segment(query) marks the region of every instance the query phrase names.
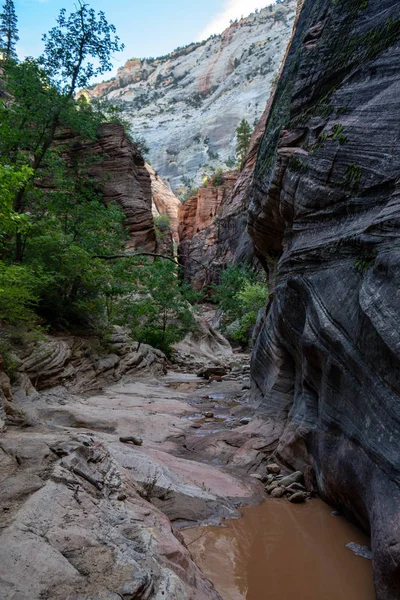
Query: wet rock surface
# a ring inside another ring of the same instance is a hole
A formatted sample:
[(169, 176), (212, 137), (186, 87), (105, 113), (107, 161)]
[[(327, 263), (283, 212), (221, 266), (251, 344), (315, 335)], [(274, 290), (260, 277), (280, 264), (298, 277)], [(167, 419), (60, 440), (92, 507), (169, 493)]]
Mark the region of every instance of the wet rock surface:
[[(242, 400), (242, 370), (239, 363), (228, 381), (214, 381), (175, 371), (163, 376), (166, 358), (156, 353), (149, 359), (150, 348), (133, 346), (122, 330), (117, 330), (114, 337), (115, 353), (101, 357), (102, 368), (96, 372), (86, 353), (74, 355), (75, 340), (68, 339), (43, 341), (21, 357), (19, 379), (13, 387), (3, 371), (1, 377), (2, 432), (0, 440), (0, 596), (5, 599), (22, 598), (63, 600), (97, 598), (170, 598), (208, 600), (220, 597), (194, 563), (176, 527), (238, 516), (240, 506), (259, 502), (263, 497), (263, 487), (258, 480), (245, 476), (241, 470), (227, 469), (206, 462), (192, 448), (194, 441), (223, 430), (241, 429), (239, 419), (232, 413)], [(141, 353), (142, 368), (122, 377), (114, 377), (121, 359), (133, 353)], [(96, 373), (106, 388), (90, 392)], [(73, 377), (65, 378), (65, 369), (74, 368)], [(237, 448), (246, 442), (247, 435), (243, 433)]]
[(277, 455), (287, 464), (304, 472), (328, 501), (371, 531), (376, 590), (378, 600), (394, 600), (400, 597), (400, 479), (399, 462), (400, 374), (398, 284), (400, 276), (400, 264), (397, 242), (399, 231), (399, 158), (398, 147), (400, 82), (398, 65), (400, 56), (399, 3), (392, 0), (349, 1), (305, 0), (283, 73), (267, 115), (266, 132), (261, 141), (250, 200), (249, 226), (257, 255), (269, 274), (271, 294), (256, 342), (252, 363), (252, 398), (268, 422), (274, 422)]

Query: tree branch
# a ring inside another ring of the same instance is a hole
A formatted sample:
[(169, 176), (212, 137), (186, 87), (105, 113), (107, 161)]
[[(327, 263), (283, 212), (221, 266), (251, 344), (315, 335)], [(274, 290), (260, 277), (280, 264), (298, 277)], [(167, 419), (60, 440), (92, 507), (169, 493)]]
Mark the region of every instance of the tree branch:
[[(170, 256), (154, 253), (148, 252), (139, 252), (135, 253), (128, 253), (112, 255), (94, 255), (90, 258), (94, 259), (111, 260), (115, 260), (125, 258), (130, 258), (138, 256), (146, 256), (164, 259), (170, 261), (179, 266), (183, 267), (183, 264), (179, 260), (174, 258)], [(211, 269), (196, 259), (189, 257), (189, 259), (198, 264), (208, 272)]]

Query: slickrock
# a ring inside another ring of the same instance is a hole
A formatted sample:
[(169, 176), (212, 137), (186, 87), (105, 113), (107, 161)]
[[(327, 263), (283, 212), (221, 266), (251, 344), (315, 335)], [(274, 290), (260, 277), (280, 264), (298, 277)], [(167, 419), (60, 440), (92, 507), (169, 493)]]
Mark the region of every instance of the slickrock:
[(305, 0), (278, 87), (269, 107), (250, 194), (249, 228), (257, 255), (269, 274), (271, 295), (257, 339), (252, 362), (253, 401), (281, 430), (276, 453), (292, 468), (313, 471), (316, 486), (325, 499), (356, 519), (371, 534), (377, 600), (395, 600), (400, 597), (400, 486), (399, 449), (400, 389), (400, 344), (398, 288), (400, 283), (399, 222), (399, 178), (400, 50), (399, 3), (394, 0), (345, 1)]
[[(34, 600), (45, 597), (54, 600), (97, 598), (181, 598), (185, 600), (217, 600), (221, 598), (193, 562), (188, 551), (164, 514), (139, 496), (136, 480), (113, 459), (107, 448), (90, 435), (47, 432), (22, 434), (17, 432), (7, 433), (0, 441), (0, 466), (11, 461), (17, 474), (9, 476), (2, 471), (0, 480), (1, 526), (0, 560), (2, 567), (0, 578), (1, 593), (4, 598), (30, 598)], [(55, 452), (60, 440), (64, 441), (63, 459), (58, 458)]]

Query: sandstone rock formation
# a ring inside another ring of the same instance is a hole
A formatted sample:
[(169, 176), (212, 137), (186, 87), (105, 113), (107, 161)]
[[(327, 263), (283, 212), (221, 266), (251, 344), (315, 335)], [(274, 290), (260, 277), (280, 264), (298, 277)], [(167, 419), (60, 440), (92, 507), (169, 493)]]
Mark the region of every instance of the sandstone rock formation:
[(159, 176), (152, 166), (146, 163), (146, 167), (151, 179), (152, 201), (152, 209), (153, 217), (158, 217), (161, 215), (167, 215), (170, 221), (170, 227), (172, 234), (173, 240), (176, 244), (179, 240), (178, 233), (178, 214), (181, 202)]
[(211, 185), (199, 188), (198, 193), (180, 206), (178, 215), (179, 219), (179, 242), (178, 255), (180, 263), (184, 269), (184, 276), (186, 280), (191, 282), (195, 289), (201, 290), (204, 285), (208, 285), (214, 279), (218, 269), (215, 260), (219, 242), (219, 214), (223, 210), (226, 201), (237, 178), (237, 172), (224, 173), (224, 184), (217, 187)]
[(152, 189), (150, 176), (146, 168), (144, 159), (134, 144), (128, 139), (122, 126), (114, 122), (101, 125), (97, 141), (84, 144), (79, 140), (74, 141), (71, 152), (78, 161), (80, 156), (89, 152), (91, 156), (98, 157), (88, 166), (89, 175), (99, 182), (104, 202), (114, 201), (120, 205), (126, 217), (130, 238), (127, 245), (128, 249), (140, 249), (151, 252), (156, 251), (157, 245), (152, 213)]
[(249, 227), (256, 251), (269, 273), (271, 296), (257, 339), (252, 362), (253, 398), (270, 422), (275, 424), (278, 456), (296, 469), (312, 468), (321, 495), (371, 532), (377, 600), (394, 600), (400, 597), (400, 476), (399, 461), (400, 379), (399, 310), (400, 256), (397, 244), (399, 233), (399, 200), (400, 28), (400, 8), (396, 0), (343, 1), (305, 0), (281, 78), (267, 116), (266, 131), (261, 141), (250, 199)]
[(231, 25), (225, 32), (206, 41), (190, 45), (158, 59), (130, 60), (118, 72), (116, 78), (87, 90), (88, 96), (106, 98), (122, 107), (126, 118), (131, 122), (133, 135), (145, 138), (150, 150), (151, 162), (162, 178), (171, 184), (173, 191), (180, 187), (183, 177), (200, 183), (202, 173), (211, 167), (226, 167), (226, 162), (235, 155), (235, 130), (242, 118), (246, 118), (251, 124), (260, 118), (289, 40), (296, 11), (296, 0), (284, 0), (276, 6), (270, 6)]
[[(183, 523), (218, 517), (238, 516), (237, 506), (260, 500), (264, 491), (258, 481), (224, 472), (217, 466), (200, 463), (184, 443), (199, 412), (198, 399), (193, 402), (193, 390), (202, 395), (201, 405), (224, 410), (226, 400), (214, 400), (222, 388), (191, 375), (170, 374), (163, 377), (164, 357), (147, 347), (133, 347), (123, 330), (117, 328), (111, 341), (114, 352), (98, 358), (83, 340), (52, 338), (19, 351), (20, 362), (13, 387), (1, 368), (0, 375), (0, 595), (5, 600), (16, 598), (63, 600), (115, 600), (119, 598), (201, 600), (221, 600), (217, 592), (196, 566), (176, 527)], [(224, 382), (224, 391), (237, 394), (241, 386), (240, 381)], [(122, 362), (133, 360), (137, 366), (118, 374)], [(94, 394), (87, 393), (102, 383), (112, 384)], [(139, 438), (144, 441), (139, 447), (129, 441)], [(186, 394), (177, 390), (184, 385), (190, 385)]]

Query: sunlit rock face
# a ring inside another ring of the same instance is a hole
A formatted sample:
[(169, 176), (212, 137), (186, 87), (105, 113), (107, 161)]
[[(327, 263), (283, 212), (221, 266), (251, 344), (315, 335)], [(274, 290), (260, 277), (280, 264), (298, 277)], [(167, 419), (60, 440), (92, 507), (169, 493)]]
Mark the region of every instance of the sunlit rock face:
[(218, 187), (210, 185), (206, 187), (199, 188), (198, 193), (180, 206), (178, 215), (179, 221), (179, 228), (178, 232), (180, 241), (178, 251), (179, 262), (183, 267), (184, 279), (189, 282), (199, 291), (216, 279), (218, 271), (221, 267), (216, 261), (216, 257), (219, 247), (219, 215), (223, 212), (225, 204), (237, 179), (237, 172), (231, 172), (224, 175), (224, 184)]
[(377, 598), (381, 600), (394, 600), (400, 598), (400, 255), (398, 243), (400, 228), (400, 156), (398, 150), (400, 126), (400, 8), (397, 0), (305, 0), (283, 73), (267, 117), (266, 130), (259, 149), (250, 201), (249, 227), (256, 252), (269, 272), (271, 295), (257, 339), (252, 362), (253, 398), (270, 419), (283, 425), (284, 431), (276, 452), (289, 464), (302, 470), (308, 466), (315, 472), (316, 482), (323, 497), (357, 519), (371, 533)]
[(162, 215), (167, 215), (170, 222), (170, 228), (174, 242), (178, 242), (178, 213), (181, 202), (159, 176), (152, 166), (146, 163), (146, 168), (150, 176), (152, 193), (152, 209), (153, 217), (158, 217)]
[(291, 34), (297, 4), (297, 0), (285, 0), (280, 4), (272, 6), (232, 24), (225, 32), (202, 43), (193, 44), (158, 59), (130, 60), (118, 72), (117, 77), (88, 90), (88, 96), (106, 98), (123, 108), (124, 116), (131, 122), (133, 136), (143, 136), (150, 148), (151, 163), (163, 179), (175, 190), (188, 179), (200, 183), (202, 173), (213, 167), (227, 168), (226, 163), (235, 156), (235, 131), (241, 119), (245, 118), (252, 124), (260, 118), (271, 89), (271, 85), (278, 71)]

